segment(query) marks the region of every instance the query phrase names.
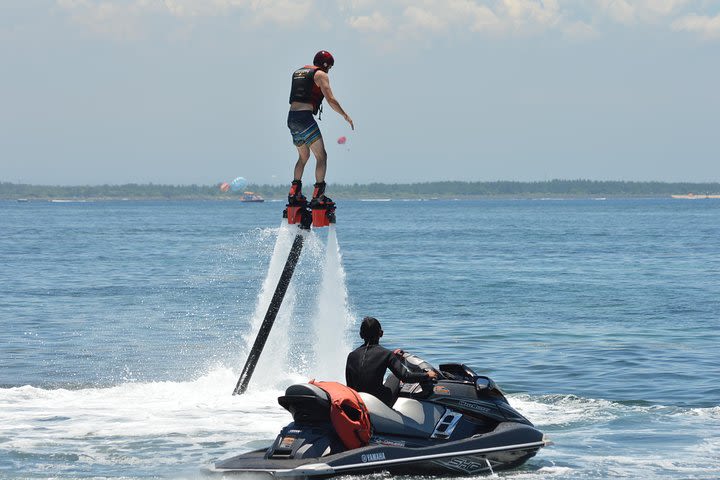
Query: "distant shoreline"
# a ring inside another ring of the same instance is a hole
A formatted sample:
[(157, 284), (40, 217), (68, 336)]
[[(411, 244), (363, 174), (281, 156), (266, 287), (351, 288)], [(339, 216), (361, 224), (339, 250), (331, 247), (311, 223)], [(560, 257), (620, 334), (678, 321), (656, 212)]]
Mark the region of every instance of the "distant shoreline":
[[(654, 195), (614, 195), (598, 196), (576, 195), (538, 196), (527, 195), (523, 196), (509, 195), (467, 196), (423, 197), (368, 198), (335, 196), (334, 201), (353, 201), (373, 203), (402, 202), (415, 201), (421, 202), (448, 201), (499, 200), (534, 200), (538, 201), (591, 200), (597, 201), (610, 200), (634, 200), (685, 199), (691, 200), (720, 199), (720, 195), (671, 195), (658, 194)], [(237, 198), (199, 197), (131, 197), (127, 198), (109, 197), (22, 197), (12, 198), (0, 196), (0, 202), (39, 203), (82, 203), (105, 202), (228, 202), (244, 203)], [(264, 203), (275, 203), (286, 202), (285, 198), (266, 198)]]
[[(332, 198), (340, 200), (401, 200), (540, 199), (653, 198), (674, 198), (693, 199), (716, 198), (720, 193), (720, 183), (594, 181), (590, 180), (552, 180), (539, 182), (519, 182), (507, 181), (485, 182), (457, 182), (453, 181), (398, 184), (329, 184), (328, 193)], [(238, 201), (243, 192), (222, 192), (217, 185), (175, 185), (139, 184), (80, 186), (57, 186), (18, 184), (0, 181), (0, 199), (6, 200), (35, 201), (63, 200), (68, 201), (104, 201), (135, 200), (142, 201), (165, 200), (205, 200)], [(286, 199), (288, 186), (284, 185), (248, 185), (246, 189), (261, 195), (267, 201)]]

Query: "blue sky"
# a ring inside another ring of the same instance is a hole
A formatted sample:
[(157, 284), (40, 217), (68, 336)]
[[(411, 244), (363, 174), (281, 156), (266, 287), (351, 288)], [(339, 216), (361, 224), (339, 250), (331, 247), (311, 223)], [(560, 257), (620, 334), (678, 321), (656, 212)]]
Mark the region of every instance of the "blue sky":
[[(66, 185), (137, 182), (212, 184), (241, 175), (256, 183), (288, 183), (296, 156), (285, 124), (290, 75), (321, 49), (332, 51), (337, 61), (330, 78), (336, 95), (356, 123), (355, 133), (328, 106), (320, 124), (329, 150), (329, 183), (402, 182), (441, 180), (536, 180), (585, 178), (604, 180), (720, 181), (720, 0), (140, 0), (2, 0), (0, 10), (0, 181)], [(343, 147), (334, 142), (341, 134), (349, 138)], [(304, 181), (312, 182), (309, 168)]]

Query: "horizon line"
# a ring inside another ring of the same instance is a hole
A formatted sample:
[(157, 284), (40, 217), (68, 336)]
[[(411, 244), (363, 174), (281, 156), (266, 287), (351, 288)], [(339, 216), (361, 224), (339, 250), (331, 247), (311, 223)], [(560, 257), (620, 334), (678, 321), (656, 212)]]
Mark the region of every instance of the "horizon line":
[[(331, 183), (331, 185), (339, 186), (386, 185), (390, 186), (397, 185), (450, 184), (489, 184), (500, 183), (533, 184), (572, 182), (595, 183), (638, 183), (699, 185), (708, 184), (720, 184), (720, 180), (695, 181), (675, 180), (598, 180), (579, 178), (556, 178), (548, 180), (436, 180), (389, 182), (379, 182), (375, 181), (346, 183), (342, 182)], [(17, 182), (0, 180), (0, 185), (6, 185), (40, 187), (62, 187), (66, 188), (79, 187), (115, 187), (135, 185), (140, 186), (187, 187), (193, 186), (208, 187), (215, 187), (225, 182), (203, 183), (161, 183), (153, 181), (143, 182), (105, 183), (50, 184)], [(283, 183), (247, 183), (247, 187), (282, 187), (287, 184)]]

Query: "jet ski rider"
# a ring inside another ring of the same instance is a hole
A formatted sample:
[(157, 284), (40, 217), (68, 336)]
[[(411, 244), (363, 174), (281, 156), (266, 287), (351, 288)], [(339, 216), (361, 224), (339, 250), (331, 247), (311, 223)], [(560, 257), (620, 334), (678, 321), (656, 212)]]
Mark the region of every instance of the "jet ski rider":
[(379, 345), (379, 340), (384, 334), (380, 323), (375, 317), (364, 317), (360, 327), (360, 336), (364, 340), (364, 344), (350, 353), (347, 358), (346, 369), (346, 382), (348, 386), (359, 392), (365, 392), (373, 395), (390, 407), (392, 407), (398, 397), (400, 385), (398, 381), (389, 382), (388, 386), (382, 385), (386, 370), (390, 369), (397, 379), (407, 383), (414, 383), (438, 379), (435, 371), (417, 372), (412, 372), (405, 367), (396, 354), (399, 350), (392, 352)]

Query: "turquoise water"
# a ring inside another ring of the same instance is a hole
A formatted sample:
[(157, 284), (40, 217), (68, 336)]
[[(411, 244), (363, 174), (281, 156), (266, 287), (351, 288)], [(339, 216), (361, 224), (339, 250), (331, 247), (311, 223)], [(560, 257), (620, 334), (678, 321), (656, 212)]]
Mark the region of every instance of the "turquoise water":
[[(344, 271), (332, 278), (352, 320), (373, 314), (383, 322), (386, 346), (406, 348), (434, 363), (459, 360), (493, 377), (508, 394), (512, 404), (556, 442), (522, 468), (502, 475), (515, 478), (583, 478), (624, 477), (720, 478), (720, 201), (708, 200), (536, 200), (340, 202), (336, 232)], [(290, 419), (274, 400), (288, 382), (342, 370), (343, 350), (356, 343), (355, 327), (342, 318), (334, 322), (326, 304), (333, 282), (321, 282), (327, 228), (312, 235), (289, 293), (290, 312), (273, 332), (277, 337), (269, 355), (281, 363), (266, 367), (243, 398), (230, 395), (245, 359), (264, 282), (280, 235), (280, 203), (242, 204), (227, 202), (0, 202), (0, 478), (198, 478), (215, 459), (265, 443)], [(337, 339), (337, 350), (311, 353), (319, 335)]]

